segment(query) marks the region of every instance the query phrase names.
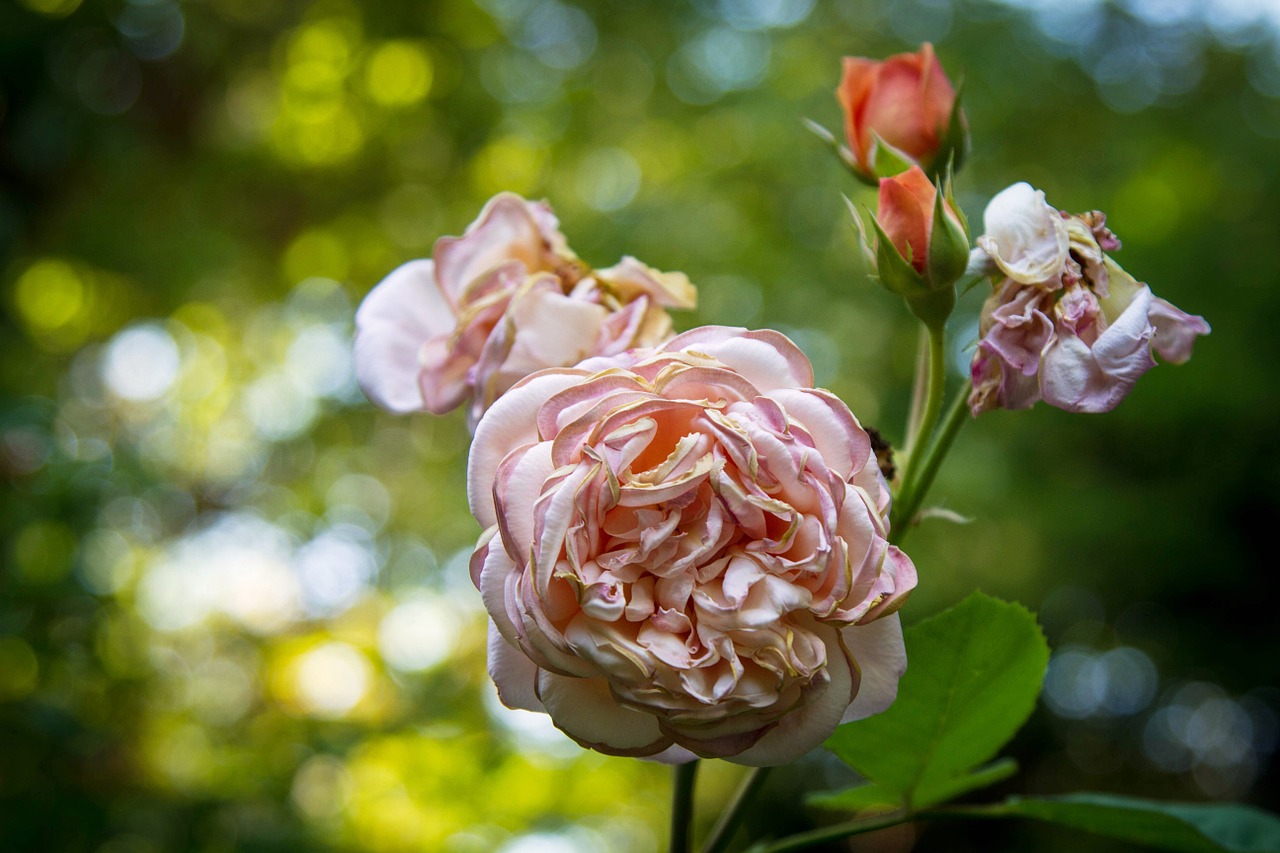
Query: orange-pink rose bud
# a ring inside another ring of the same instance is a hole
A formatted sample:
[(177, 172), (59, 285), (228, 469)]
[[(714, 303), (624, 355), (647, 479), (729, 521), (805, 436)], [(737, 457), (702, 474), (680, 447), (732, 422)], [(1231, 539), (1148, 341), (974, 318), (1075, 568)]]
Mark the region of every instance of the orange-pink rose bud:
[(918, 52), (894, 55), (881, 62), (859, 57), (845, 57), (843, 77), (836, 94), (844, 110), (847, 141), (854, 161), (849, 164), (862, 178), (869, 181), (897, 174), (914, 164), (930, 171), (943, 167), (952, 152), (960, 160), (967, 144), (965, 119), (957, 104), (957, 93), (937, 59), (931, 44), (925, 42)]
[(877, 275), (887, 289), (906, 298), (913, 312), (924, 322), (931, 324), (945, 320), (954, 304), (954, 283), (964, 272), (970, 255), (967, 226), (951, 202), (949, 190), (941, 193), (918, 166), (913, 166), (899, 176), (880, 179), (878, 206), (874, 219), (875, 243), (870, 244), (864, 228), (864, 250)]

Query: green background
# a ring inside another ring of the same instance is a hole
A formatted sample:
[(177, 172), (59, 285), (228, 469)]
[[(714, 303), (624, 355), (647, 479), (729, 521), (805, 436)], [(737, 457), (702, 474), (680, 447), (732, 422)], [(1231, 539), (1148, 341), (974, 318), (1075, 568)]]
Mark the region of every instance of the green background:
[[(874, 201), (800, 124), (804, 116), (839, 130), (834, 91), (842, 55), (886, 56), (932, 39), (949, 74), (963, 79), (974, 152), (958, 180), (958, 199), (976, 226), (987, 198), (1015, 180), (1029, 180), (1064, 210), (1102, 209), (1125, 246), (1116, 259), (1158, 294), (1214, 325), (1186, 367), (1157, 366), (1114, 413), (1083, 417), (1047, 408), (990, 414), (965, 428), (931, 498), (974, 523), (926, 522), (906, 543), (922, 579), (903, 616), (912, 623), (980, 589), (1036, 609), (1056, 650), (1048, 693), (1012, 749), (1024, 770), (1000, 790), (1053, 794), (1083, 788), (1183, 799), (1241, 799), (1275, 809), (1279, 649), (1269, 559), (1280, 524), (1276, 321), (1280, 321), (1280, 17), (1247, 3), (933, 2), (430, 0), (403, 2), (21, 0), (0, 6), (0, 462), (4, 574), (0, 576), (0, 850), (652, 851), (662, 846), (669, 781), (664, 767), (582, 753), (532, 715), (499, 710), (483, 673), (484, 617), (464, 563), (478, 531), (463, 500), (467, 436), (461, 417), (393, 417), (373, 409), (352, 385), (347, 351), (355, 305), (384, 274), (469, 224), (489, 196), (505, 189), (551, 200), (574, 250), (595, 265), (630, 253), (661, 269), (685, 271), (700, 288), (701, 308), (676, 322), (769, 325), (792, 335), (861, 420), (900, 441), (916, 344), (907, 312), (865, 278), (842, 197)], [(938, 824), (867, 841), (866, 850), (1078, 849), (1079, 835), (1039, 827)], [(832, 757), (816, 756), (767, 788), (769, 826), (803, 828), (822, 818), (798, 805), (801, 789), (851, 783)], [(703, 772), (701, 821), (711, 820), (741, 771), (713, 762)], [(966, 361), (981, 293), (963, 299), (953, 325), (956, 366)]]

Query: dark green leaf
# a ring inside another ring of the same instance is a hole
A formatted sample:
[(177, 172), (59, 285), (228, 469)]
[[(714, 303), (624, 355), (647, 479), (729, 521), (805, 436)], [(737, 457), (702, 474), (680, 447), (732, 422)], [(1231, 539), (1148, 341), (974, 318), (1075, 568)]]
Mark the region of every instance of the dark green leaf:
[(1012, 798), (998, 808), (997, 814), (1030, 818), (1070, 827), (1106, 837), (1143, 844), (1156, 849), (1186, 853), (1277, 853), (1280, 849), (1280, 816), (1241, 804), (1207, 804), (1169, 803), (1115, 795), (1080, 793), (1066, 796), (1039, 798)]
[(885, 713), (840, 726), (825, 745), (870, 781), (898, 794), (902, 803), (915, 807), (923, 796), (934, 802), (978, 764), (988, 760), (1011, 738), (1033, 709), (1048, 661), (1048, 647), (1031, 613), (1021, 606), (976, 593), (958, 605), (905, 631), (908, 669), (900, 684), (897, 702)]

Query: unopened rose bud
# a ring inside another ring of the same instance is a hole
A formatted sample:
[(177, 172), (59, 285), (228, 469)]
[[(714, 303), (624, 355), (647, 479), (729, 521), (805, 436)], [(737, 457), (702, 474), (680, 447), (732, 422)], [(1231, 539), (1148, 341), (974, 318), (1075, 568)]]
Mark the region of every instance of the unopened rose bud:
[(875, 239), (873, 244), (859, 221), (865, 255), (873, 262), (876, 274), (887, 289), (905, 298), (915, 315), (930, 326), (944, 321), (954, 307), (955, 295), (954, 284), (965, 271), (970, 256), (969, 241), (966, 223), (951, 201), (949, 187), (941, 193), (918, 166), (912, 166), (909, 170), (895, 177), (880, 179), (877, 211), (873, 219)]
[(913, 164), (931, 173), (941, 169), (952, 157), (957, 168), (968, 150), (967, 124), (956, 91), (938, 61), (931, 44), (924, 43), (918, 52), (894, 55), (881, 62), (859, 57), (845, 57), (843, 78), (836, 92), (844, 113), (850, 168), (868, 183), (903, 172)]

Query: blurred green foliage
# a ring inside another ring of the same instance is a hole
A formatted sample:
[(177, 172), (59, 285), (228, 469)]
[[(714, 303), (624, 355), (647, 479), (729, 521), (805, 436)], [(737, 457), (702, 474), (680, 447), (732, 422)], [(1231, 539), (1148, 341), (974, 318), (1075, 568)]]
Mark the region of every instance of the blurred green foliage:
[[(534, 715), (501, 709), (484, 674), (484, 615), (465, 568), (476, 531), (463, 495), (467, 438), (461, 418), (389, 417), (366, 404), (352, 382), (349, 346), (353, 306), (386, 272), (464, 228), (488, 197), (503, 188), (552, 201), (574, 249), (597, 264), (631, 253), (660, 268), (685, 270), (700, 287), (701, 308), (677, 322), (770, 325), (791, 334), (861, 419), (900, 440), (916, 334), (899, 304), (864, 279), (841, 194), (872, 200), (800, 125), (802, 116), (839, 127), (833, 92), (842, 55), (884, 56), (932, 39), (951, 74), (964, 78), (975, 152), (959, 181), (960, 202), (977, 224), (984, 199), (1014, 180), (1030, 181), (1066, 210), (1103, 209), (1126, 246), (1118, 260), (1162, 296), (1214, 324), (1188, 367), (1157, 367), (1115, 413), (1087, 418), (1046, 408), (985, 416), (963, 432), (933, 496), (976, 524), (926, 523), (909, 544), (922, 581), (904, 616), (913, 622), (980, 588), (1037, 608), (1056, 649), (1044, 704), (1014, 748), (1024, 770), (1010, 788), (1048, 794), (1082, 787), (1186, 798), (1234, 796), (1276, 808), (1277, 636), (1269, 565), (1280, 514), (1278, 355), (1280, 259), (1280, 19), (1263, 4), (1106, 3), (750, 0), (451, 0), (366, 4), (335, 0), (20, 0), (0, 6), (0, 471), (4, 572), (0, 579), (0, 850), (653, 851), (662, 836), (669, 780), (663, 767), (583, 753)], [(929, 826), (920, 849), (1075, 849), (1076, 837), (1011, 828)], [(849, 783), (828, 756), (777, 774), (765, 815), (774, 828), (806, 826), (799, 789)], [(704, 822), (733, 787), (738, 769), (714, 763), (702, 777)], [(966, 297), (952, 326), (961, 370), (982, 293)], [(877, 849), (905, 849), (913, 838), (896, 829)]]

